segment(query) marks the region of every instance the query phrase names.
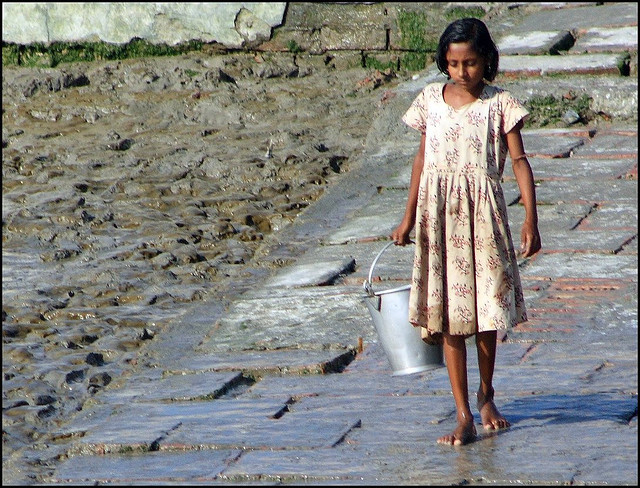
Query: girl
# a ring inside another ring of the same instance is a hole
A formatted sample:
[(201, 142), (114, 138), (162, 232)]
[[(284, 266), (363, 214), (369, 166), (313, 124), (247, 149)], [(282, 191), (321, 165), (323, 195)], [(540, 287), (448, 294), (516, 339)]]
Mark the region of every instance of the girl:
[(480, 378), (477, 402), (482, 424), (488, 430), (507, 428), (510, 424), (499, 412), (494, 402), (493, 376), (498, 331), (527, 320), (515, 251), (507, 219), (506, 205), (500, 183), (508, 149), (526, 213), (521, 233), (521, 252), (523, 257), (530, 257), (541, 249), (533, 174), (526, 156), (520, 131), (529, 112), (508, 92), (488, 84), (496, 78), (499, 57), (497, 49), (485, 24), (478, 19), (466, 18), (451, 23), (441, 35), (435, 61), (440, 71), (447, 76), (449, 82), (428, 84), (413, 102), (401, 120), (422, 133), (419, 149), (414, 159), (406, 210), (400, 225), (390, 234), (396, 245), (405, 245), (410, 242), (409, 233), (416, 226), (416, 243), (410, 304), (409, 319), (413, 325), (421, 327), (423, 340), (432, 343), (441, 341), (457, 411), (457, 426), (453, 432), (438, 439), (438, 443), (459, 445), (471, 442), (477, 434), (469, 404), (465, 338), (475, 334)]

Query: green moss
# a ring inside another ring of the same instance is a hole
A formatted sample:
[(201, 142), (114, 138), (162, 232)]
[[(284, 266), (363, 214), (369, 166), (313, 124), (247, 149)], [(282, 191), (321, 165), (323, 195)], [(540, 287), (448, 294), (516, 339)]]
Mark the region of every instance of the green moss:
[(398, 69), (398, 63), (394, 61), (383, 62), (377, 59), (375, 56), (368, 55), (365, 57), (364, 64), (366, 68), (376, 69), (380, 71), (384, 71), (389, 69), (394, 70)]
[(459, 19), (472, 17), (482, 19), (485, 15), (485, 11), (481, 7), (473, 6), (466, 7), (462, 6), (455, 6), (445, 12), (445, 18), (450, 22)]
[(295, 40), (292, 39), (287, 42), (287, 49), (291, 52), (295, 54), (302, 52), (302, 49)]
[(428, 18), (425, 12), (415, 12), (399, 10), (397, 20), (401, 38), (400, 44), (402, 48), (408, 51), (400, 60), (400, 67), (409, 71), (415, 71), (424, 69), (427, 63), (428, 53), (436, 52), (437, 42), (430, 41), (427, 36), (428, 26)]
[(618, 59), (617, 66), (621, 76), (630, 76), (630, 65), (631, 57), (630, 53), (625, 53)]
[(420, 53), (410, 52), (401, 57), (400, 64), (400, 68), (410, 71), (419, 71), (425, 69), (427, 62), (427, 53)]
[(567, 124), (563, 121), (563, 117), (568, 110), (573, 110), (578, 114), (580, 118), (578, 122), (585, 124), (594, 119), (596, 114), (590, 109), (590, 105), (591, 97), (584, 95), (570, 99), (562, 97), (559, 99), (551, 95), (541, 96), (533, 97), (523, 104), (531, 114), (525, 124), (525, 127), (533, 127), (562, 126)]
[(114, 44), (103, 42), (84, 42), (80, 43), (56, 42), (50, 44), (36, 43), (28, 45), (22, 45), (3, 43), (3, 66), (9, 66), (14, 65), (30, 67), (41, 66), (54, 67), (62, 63), (104, 60), (115, 60), (133, 58), (177, 55), (192, 51), (198, 51), (202, 49), (202, 41), (192, 41), (174, 46), (170, 46), (163, 44), (153, 44), (140, 39), (134, 39), (126, 44)]
[(19, 56), (19, 52), (17, 46), (13, 44), (7, 45), (3, 43), (2, 50), (2, 66), (14, 66), (18, 65)]
[(401, 36), (401, 47), (412, 51), (423, 52), (434, 52), (438, 45), (429, 41), (426, 34), (428, 27), (428, 18), (426, 14), (422, 12), (413, 12), (400, 10), (398, 13), (398, 25)]

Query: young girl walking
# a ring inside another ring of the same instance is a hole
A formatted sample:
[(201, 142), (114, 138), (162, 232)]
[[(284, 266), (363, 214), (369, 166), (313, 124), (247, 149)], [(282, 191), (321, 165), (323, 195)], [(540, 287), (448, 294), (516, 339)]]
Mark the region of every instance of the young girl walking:
[(509, 92), (489, 84), (496, 78), (499, 58), (498, 51), (485, 24), (478, 19), (466, 18), (452, 22), (441, 35), (436, 55), (436, 64), (449, 81), (427, 84), (401, 119), (409, 126), (421, 132), (420, 146), (414, 159), (407, 203), (403, 220), (390, 236), (396, 244), (403, 246), (411, 242), (409, 235), (415, 226), (415, 250), (409, 316), (410, 323), (421, 328), (423, 341), (442, 344), (457, 413), (457, 426), (452, 432), (439, 438), (438, 443), (454, 445), (468, 444), (477, 436), (468, 396), (466, 338), (475, 335), (480, 381), (477, 397), (477, 406), (484, 429), (491, 430), (509, 427), (509, 423), (499, 412), (494, 402), (493, 379), (498, 330), (505, 330), (527, 319), (516, 255), (507, 219), (506, 205), (500, 182), (508, 150), (526, 214), (521, 233), (521, 256), (530, 257), (541, 249), (533, 174), (526, 156), (520, 130), (529, 112)]

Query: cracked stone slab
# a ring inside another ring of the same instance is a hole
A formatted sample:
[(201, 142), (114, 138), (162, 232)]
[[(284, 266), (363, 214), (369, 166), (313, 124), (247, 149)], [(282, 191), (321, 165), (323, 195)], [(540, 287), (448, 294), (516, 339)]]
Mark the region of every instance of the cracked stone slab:
[(285, 391), (294, 397), (312, 397), (316, 396), (348, 398), (364, 398), (370, 396), (382, 396), (386, 397), (430, 395), (436, 377), (446, 375), (443, 367), (441, 372), (436, 368), (410, 375), (394, 376), (380, 344), (369, 344), (353, 363), (348, 366), (339, 376), (331, 375), (314, 375), (298, 376), (294, 375), (266, 376), (252, 386), (246, 394), (263, 398), (275, 395), (279, 392)]
[(559, 31), (555, 30), (538, 30), (509, 34), (500, 39), (498, 45), (501, 55), (556, 54), (561, 51), (568, 51), (573, 54), (607, 52), (624, 52), (637, 49), (637, 26), (621, 26), (617, 27), (593, 27), (585, 29), (576, 29), (577, 40), (568, 29)]
[[(502, 407), (501, 412), (508, 416), (512, 424), (511, 428), (487, 439), (486, 443), (478, 443), (474, 450), (476, 455), (481, 456), (482, 450), (490, 447), (492, 454), (487, 463), (480, 468), (483, 479), (492, 481), (497, 484), (508, 484), (508, 480), (527, 479), (529, 483), (545, 485), (554, 484), (571, 484), (577, 472), (581, 472), (584, 467), (590, 467), (588, 471), (592, 474), (594, 465), (604, 467), (608, 464), (607, 457), (614, 454), (621, 445), (628, 446), (620, 449), (620, 459), (627, 459), (637, 446), (637, 430), (624, 426), (617, 426), (615, 422), (584, 419), (578, 413), (593, 399), (592, 395), (578, 396), (574, 401), (564, 401), (556, 399), (558, 407), (575, 409), (575, 416), (564, 415), (560, 412), (545, 410), (536, 413), (537, 402), (533, 401), (525, 411), (525, 415), (513, 416), (518, 413)], [(604, 472), (593, 478), (625, 484), (634, 483), (634, 469), (630, 462), (623, 462), (619, 464), (617, 472)], [(518, 460), (525, 456), (539, 457), (543, 451), (544, 469), (540, 471), (531, 471), (518, 464)], [(577, 423), (582, 433), (580, 443), (571, 443), (566, 440), (574, 438)], [(508, 445), (517, 446), (517, 449), (509, 449)], [(473, 475), (480, 475), (475, 470)]]
[(638, 150), (637, 130), (635, 133), (629, 134), (603, 134), (599, 135), (587, 144), (576, 148), (574, 155), (583, 157), (592, 156), (611, 156), (616, 158), (637, 156)]
[(179, 452), (146, 452), (142, 454), (116, 454), (105, 456), (74, 456), (61, 463), (51, 478), (51, 482), (56, 483), (126, 484), (130, 485), (147, 483), (151, 485), (182, 483), (207, 480), (212, 481), (225, 469), (232, 460), (240, 456), (243, 451), (237, 450), (194, 450)]
[[(551, 96), (559, 99), (569, 93), (590, 98), (588, 107), (595, 112), (601, 112), (617, 120), (627, 121), (631, 124), (637, 124), (638, 102), (637, 77), (622, 76), (618, 72), (594, 77), (590, 76), (576, 77), (570, 75), (557, 77), (552, 80), (545, 77), (527, 77), (520, 79), (504, 79), (501, 83), (502, 87), (508, 90), (521, 101), (525, 103), (533, 98)], [(557, 129), (541, 129), (540, 133), (554, 134)], [(580, 130), (580, 126), (575, 126), (572, 130)]]
[(613, 231), (591, 232), (578, 231), (558, 232), (551, 230), (547, 231), (542, 223), (539, 227), (543, 244), (543, 249), (546, 251), (585, 252), (611, 254), (620, 250), (628, 242), (634, 237), (635, 233), (628, 231)]
[[(172, 436), (169, 440), (169, 433), (176, 430), (185, 431), (185, 425), (189, 425), (190, 433), (195, 425), (199, 425), (201, 429), (207, 428), (228, 436), (234, 436), (234, 430), (242, 425), (252, 427), (268, 420), (283, 408), (290, 397), (284, 394), (279, 398), (247, 401), (221, 400), (188, 402), (150, 403), (134, 403), (114, 409), (111, 415), (104, 417), (102, 423), (91, 428), (72, 448), (73, 453), (119, 452), (123, 450), (154, 450), (152, 446), (174, 441)], [(197, 445), (197, 436), (190, 441), (185, 441), (186, 445)], [(212, 438), (206, 443), (215, 443)]]
[(614, 179), (625, 175), (637, 165), (637, 158), (622, 158), (598, 159), (587, 157), (579, 157), (583, 155), (579, 151), (572, 157), (561, 159), (529, 158), (529, 161), (536, 180), (541, 179), (571, 179), (596, 177), (599, 179)]
[[(268, 350), (252, 350), (225, 352), (217, 352), (206, 354), (194, 354), (173, 365), (175, 369), (171, 371), (178, 375), (179, 371), (234, 371), (257, 375), (268, 374), (285, 374), (294, 376), (314, 374), (322, 374), (341, 369), (353, 359), (353, 350), (348, 348), (307, 349), (296, 346), (296, 348)], [(235, 374), (232, 379), (236, 379)], [(233, 381), (229, 383), (233, 386)]]
[(337, 231), (324, 240), (324, 244), (340, 244), (369, 239), (379, 239), (384, 237), (388, 237), (400, 221), (401, 217), (400, 212), (400, 205), (396, 206), (397, 215), (394, 217), (383, 218), (379, 215), (371, 215), (359, 216), (351, 219)]
[(525, 131), (522, 132), (523, 142), (528, 155), (532, 157), (559, 158), (568, 157), (574, 151), (581, 146), (585, 144), (587, 138), (567, 135), (541, 136), (539, 132), (535, 131)]
[[(607, 413), (618, 406), (631, 406), (632, 398), (622, 405), (617, 396), (605, 397), (590, 409), (588, 418), (582, 420), (580, 413), (585, 396), (540, 395), (521, 401), (516, 398), (500, 398), (501, 405), (513, 420), (511, 429), (494, 433), (486, 433), (479, 429), (479, 439), (465, 448), (470, 458), (459, 458), (457, 463), (449, 463), (451, 451), (437, 446), (436, 438), (453, 428), (453, 420), (434, 423), (428, 421), (428, 410), (435, 401), (444, 410), (452, 410), (451, 398), (447, 396), (389, 398), (379, 418), (363, 419), (361, 427), (352, 431), (344, 442), (335, 448), (306, 451), (296, 450), (277, 454), (272, 451), (252, 451), (229, 467), (225, 474), (233, 479), (308, 479), (326, 481), (328, 471), (334, 475), (334, 480), (348, 481), (361, 477), (360, 481), (378, 483), (386, 479), (402, 479), (408, 482), (427, 479), (431, 482), (471, 479), (475, 476), (498, 482), (513, 479), (532, 479), (517, 461), (504, 466), (502, 459), (516, 445), (534, 456), (548, 436), (559, 438), (553, 445), (563, 447), (550, 460), (540, 478), (544, 480), (562, 480), (569, 481), (575, 467), (586, 459), (598, 459), (598, 446), (612, 445), (610, 426), (612, 422)], [(595, 445), (584, 450), (578, 443), (572, 450), (561, 439), (572, 431), (574, 422), (590, 423), (589, 431), (593, 430)], [(394, 425), (393, 418), (404, 418), (412, 427)], [(531, 442), (531, 437), (539, 438), (532, 433), (544, 431), (544, 437), (538, 442)], [(492, 456), (484, 463), (472, 462), (479, 457), (483, 459), (489, 450)], [(408, 442), (397, 434), (399, 428), (409, 438)], [(364, 462), (368, 472), (362, 473), (358, 467)], [(497, 455), (501, 461), (497, 464), (489, 461)], [(329, 471), (322, 468), (326, 465), (335, 467)], [(601, 414), (597, 406), (607, 408)], [(632, 430), (627, 437), (635, 434)]]
[(370, 240), (388, 237), (401, 220), (406, 206), (407, 189), (390, 189), (386, 188), (379, 191), (369, 202), (367, 206), (355, 213), (353, 217), (338, 230), (326, 238), (324, 243), (330, 245), (341, 244), (361, 240)]
[(629, 51), (637, 50), (638, 46), (638, 30), (637, 26), (611, 27), (596, 27), (580, 30), (577, 40), (572, 48), (572, 52), (584, 52), (591, 53), (596, 52)]
[(598, 205), (597, 209), (586, 217), (580, 224), (580, 229), (587, 231), (599, 230), (601, 229), (610, 232), (615, 229), (628, 229), (632, 230), (637, 234), (638, 223), (637, 214), (637, 200), (634, 201), (624, 202), (605, 203)]
[[(600, 206), (593, 211), (592, 204), (584, 204), (542, 205), (538, 206), (539, 227), (544, 251), (552, 251), (583, 252), (587, 251), (609, 253), (617, 252), (625, 245), (630, 242), (637, 233), (637, 220), (628, 211), (629, 207), (617, 205), (613, 208), (607, 208), (607, 204)], [(509, 220), (515, 243), (519, 242), (519, 232), (525, 217), (525, 211), (523, 205), (517, 205), (508, 208)]]
[(506, 416), (508, 412), (513, 424), (522, 421), (536, 421), (538, 425), (568, 423), (579, 421), (584, 422), (591, 422), (595, 425), (610, 423), (626, 423), (632, 417), (637, 406), (637, 400), (628, 395), (612, 393), (601, 393), (594, 395), (592, 391), (582, 394), (564, 394), (558, 393), (525, 395), (514, 398), (509, 402), (504, 402), (503, 412)]
[[(508, 376), (502, 380), (500, 385), (496, 387), (497, 397), (501, 403), (506, 403), (504, 398), (509, 398), (511, 402), (520, 401), (530, 398), (531, 403), (535, 403), (535, 396), (539, 395), (550, 396), (560, 396), (568, 391), (574, 390), (586, 395), (595, 392), (616, 395), (623, 399), (627, 396), (624, 393), (626, 389), (632, 389), (634, 368), (629, 369), (630, 364), (626, 362), (621, 363), (618, 367), (610, 366), (611, 373), (606, 367), (601, 379), (593, 381), (583, 379), (595, 369), (602, 366), (601, 356), (589, 356), (585, 353), (585, 358), (566, 359), (558, 358), (537, 350), (535, 354), (528, 358), (526, 364), (519, 365), (499, 366)], [(613, 420), (619, 419), (630, 413), (631, 402), (614, 402), (616, 408), (612, 410), (611, 416)], [(554, 360), (553, 367), (545, 366), (550, 360)], [(610, 379), (614, 382), (610, 386), (606, 385), (606, 379)], [(622, 373), (620, 377), (616, 378), (614, 372)], [(509, 407), (515, 414), (518, 408)], [(548, 347), (549, 343), (544, 343), (540, 345)]]
[[(291, 414), (308, 415), (316, 415), (320, 417), (340, 417), (347, 412), (358, 417), (361, 421), (360, 430), (352, 432), (352, 436), (359, 436), (365, 431), (382, 433), (383, 430), (401, 430), (404, 424), (406, 428), (407, 418), (412, 418), (412, 412), (421, 412), (419, 416), (412, 419), (411, 424), (415, 426), (431, 424), (437, 424), (449, 415), (452, 407), (452, 397), (445, 389), (442, 395), (430, 393), (425, 395), (373, 395), (365, 393), (360, 397), (356, 394), (341, 396), (312, 396), (304, 397), (290, 406)], [(415, 430), (409, 429), (404, 432), (406, 440), (417, 440)], [(378, 435), (378, 442), (386, 442), (390, 438)]]
[[(392, 246), (383, 251), (384, 245), (388, 244), (388, 241), (375, 242), (370, 252), (362, 255), (360, 262), (361, 266), (356, 271), (354, 277), (363, 277), (357, 282), (362, 284), (365, 278), (368, 282), (370, 273), (373, 292), (405, 285), (410, 283), (412, 271), (415, 249), (415, 245), (399, 246)], [(378, 255), (380, 255), (376, 263), (373, 262)]]
[[(316, 259), (321, 262), (336, 256), (341, 256), (345, 259), (354, 260), (354, 268), (346, 275), (341, 277), (343, 282), (354, 285), (354, 291), (360, 291), (364, 280), (368, 274), (375, 258), (389, 242), (389, 238), (384, 240), (356, 241), (340, 244), (320, 245), (300, 258), (300, 260), (306, 262), (310, 259)], [(378, 277), (385, 279), (409, 279), (413, 260), (414, 246), (407, 246), (396, 246), (386, 249), (374, 268), (374, 274)]]
[(194, 372), (178, 371), (168, 374), (164, 371), (153, 370), (153, 375), (147, 373), (133, 377), (127, 379), (126, 385), (105, 395), (110, 403), (141, 402), (158, 401), (162, 402), (177, 401), (188, 401), (221, 396), (241, 380), (242, 376), (239, 372), (215, 372), (210, 371)]
[(543, 250), (542, 254), (529, 261), (524, 269), (524, 274), (531, 276), (547, 276), (553, 278), (573, 277), (594, 278), (625, 278), (637, 276), (637, 256), (631, 255), (622, 255), (566, 252), (568, 253), (547, 253)]
[(567, 50), (573, 43), (574, 39), (570, 32), (566, 30), (562, 31), (546, 31), (536, 30), (531, 32), (505, 35), (497, 44), (501, 56), (506, 55), (541, 54), (554, 54), (561, 50)]
[(619, 65), (622, 54), (598, 53), (590, 54), (571, 54), (559, 56), (513, 55), (500, 56), (500, 72), (508, 76), (512, 75), (527, 76), (541, 76), (553, 74), (620, 74)]
[[(564, 231), (569, 231), (577, 226), (582, 219), (592, 210), (592, 205), (586, 202), (584, 203), (569, 203), (561, 205), (538, 205), (537, 211), (539, 219), (539, 226), (551, 232)], [(508, 206), (508, 215), (510, 223), (512, 227), (512, 234), (517, 237), (516, 231), (519, 232), (519, 228), (524, 220), (525, 212), (524, 206), (520, 205)]]
[(536, 195), (538, 203), (555, 204), (578, 202), (588, 202), (592, 203), (607, 202), (618, 202), (627, 204), (632, 202), (637, 201), (637, 181), (631, 180), (614, 179), (600, 185), (590, 185), (590, 191), (585, 193), (585, 186), (589, 180), (574, 179), (564, 181), (544, 180), (536, 185)]
[(303, 259), (299, 260), (296, 264), (289, 266), (267, 281), (265, 286), (270, 287), (294, 287), (317, 286), (329, 285), (336, 281), (340, 276), (348, 274), (355, 268), (355, 262), (352, 258), (338, 259), (323, 259), (314, 258), (313, 253), (308, 253)]
[(280, 405), (278, 409), (271, 411), (267, 408), (256, 410), (254, 405), (263, 403), (266, 407), (272, 402), (257, 399), (245, 400), (234, 399), (210, 402), (212, 409), (209, 417), (181, 417), (181, 425), (168, 434), (161, 444), (168, 446), (181, 446), (193, 448), (208, 446), (212, 448), (273, 449), (307, 448), (308, 449), (328, 447), (336, 444), (353, 429), (358, 428), (360, 421), (356, 414), (344, 411), (338, 416), (330, 416), (308, 411), (291, 411), (290, 402)]
[[(580, 29), (596, 27), (618, 27), (632, 25), (637, 25), (638, 8), (637, 3), (630, 2), (618, 3), (605, 3), (597, 6), (589, 5), (578, 5), (574, 8), (560, 8), (544, 9), (530, 14), (520, 23), (513, 27), (513, 32), (526, 32), (535, 31), (543, 24), (547, 30), (572, 29)], [(571, 7), (571, 4), (563, 3), (562, 5)]]
[(318, 483), (329, 485), (340, 483), (353, 483), (358, 484), (372, 482), (372, 484), (384, 480), (376, 469), (364, 463), (365, 453), (348, 446), (347, 447), (306, 450), (296, 449), (278, 453), (271, 451), (252, 451), (247, 453), (225, 471), (225, 477), (241, 482), (245, 480), (271, 480), (275, 482), (314, 484)]
[(382, 188), (401, 188), (408, 189), (410, 184), (411, 174), (412, 170), (412, 166), (409, 160), (407, 160), (407, 164), (401, 167), (395, 175), (385, 181), (385, 186)]
[(317, 348), (323, 345), (338, 345), (342, 347), (357, 347), (359, 336), (367, 340), (374, 334), (373, 325), (363, 300), (364, 292), (352, 287), (330, 286), (328, 287), (279, 289), (275, 288), (262, 291), (253, 297), (248, 295), (233, 303), (227, 314), (213, 326), (196, 351), (210, 353), (249, 349), (307, 348), (310, 344)]
[(637, 483), (638, 475), (637, 462), (635, 466), (629, 464), (625, 461), (638, 452), (637, 431), (637, 424), (635, 430), (632, 428), (619, 428), (625, 435), (625, 439), (622, 443), (613, 439), (602, 439), (597, 446), (601, 448), (597, 452), (597, 462), (587, 462), (582, 464), (580, 471), (574, 478), (575, 482), (585, 484), (598, 484), (605, 480), (613, 485), (632, 484)]
[(276, 276), (267, 281), (265, 286), (272, 287), (293, 287), (330, 285), (343, 275), (349, 274), (355, 266), (355, 261), (352, 259), (343, 259), (313, 260), (311, 259), (301, 260), (278, 273)]

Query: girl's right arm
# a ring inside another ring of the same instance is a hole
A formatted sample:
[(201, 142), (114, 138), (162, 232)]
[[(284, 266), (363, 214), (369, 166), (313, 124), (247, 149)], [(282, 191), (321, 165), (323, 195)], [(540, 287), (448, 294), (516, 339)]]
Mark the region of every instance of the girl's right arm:
[(413, 162), (408, 198), (405, 211), (404, 216), (400, 224), (392, 233), (390, 237), (398, 245), (403, 246), (411, 242), (409, 235), (415, 225), (418, 196), (421, 175), (424, 164), (424, 156), (426, 136), (423, 132), (421, 138), (420, 145)]

